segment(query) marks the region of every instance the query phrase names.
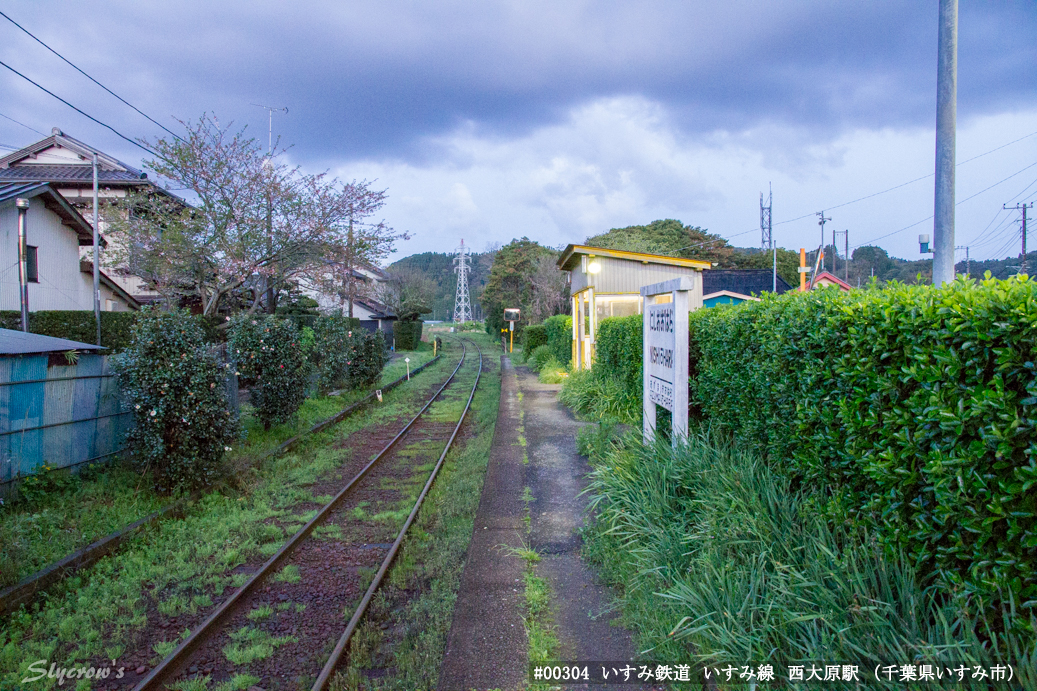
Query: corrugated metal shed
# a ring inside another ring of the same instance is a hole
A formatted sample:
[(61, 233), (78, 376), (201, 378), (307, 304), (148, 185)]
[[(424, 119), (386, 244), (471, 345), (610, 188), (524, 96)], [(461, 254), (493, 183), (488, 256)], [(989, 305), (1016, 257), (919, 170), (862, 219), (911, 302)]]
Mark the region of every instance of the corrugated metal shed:
[(57, 352), (66, 352), (72, 350), (89, 350), (93, 351), (106, 350), (102, 347), (60, 338), (6, 329), (0, 329), (0, 355), (21, 355)]

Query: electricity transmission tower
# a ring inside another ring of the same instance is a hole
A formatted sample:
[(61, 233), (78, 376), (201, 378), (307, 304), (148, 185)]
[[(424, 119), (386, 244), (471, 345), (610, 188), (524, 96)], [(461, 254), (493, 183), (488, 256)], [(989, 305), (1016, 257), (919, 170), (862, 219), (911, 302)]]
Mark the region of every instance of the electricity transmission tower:
[(453, 321), (457, 323), (472, 321), (472, 312), (469, 295), (468, 284), (468, 275), (471, 259), (469, 249), (465, 246), (462, 239), (460, 247), (455, 251), (454, 266), (454, 272), (458, 275)]
[(772, 191), (769, 185), (769, 192), (766, 206), (764, 207), (762, 191), (760, 197), (760, 216), (761, 238), (761, 249), (765, 251), (769, 248), (772, 252), (773, 258), (772, 285), (772, 292), (776, 292), (776, 248), (774, 244), (772, 230)]

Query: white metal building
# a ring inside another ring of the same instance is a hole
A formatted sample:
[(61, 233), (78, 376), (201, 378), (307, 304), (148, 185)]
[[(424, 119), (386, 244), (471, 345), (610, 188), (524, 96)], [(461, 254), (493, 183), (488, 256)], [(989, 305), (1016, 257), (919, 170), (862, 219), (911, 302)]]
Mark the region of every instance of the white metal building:
[(703, 271), (711, 267), (711, 262), (570, 244), (566, 247), (558, 261), (559, 268), (569, 273), (573, 321), (573, 363), (575, 367), (585, 369), (590, 367), (594, 357), (598, 323), (605, 318), (641, 314), (643, 309), (640, 287), (686, 276), (692, 279), (693, 287), (688, 308), (695, 311), (703, 305)]

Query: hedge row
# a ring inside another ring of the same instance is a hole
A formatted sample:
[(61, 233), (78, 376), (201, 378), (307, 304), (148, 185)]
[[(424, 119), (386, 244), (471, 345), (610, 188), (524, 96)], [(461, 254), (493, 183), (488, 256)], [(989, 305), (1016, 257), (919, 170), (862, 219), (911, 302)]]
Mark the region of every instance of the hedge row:
[[(900, 286), (846, 293), (825, 290), (764, 297), (761, 302), (695, 311), (690, 320), (690, 397), (693, 415), (731, 430), (741, 443), (761, 452), (804, 484), (827, 490), (832, 518), (860, 521), (888, 548), (904, 550), (924, 574), (935, 575), (943, 586), (980, 596), (989, 606), (1012, 594), (1017, 602), (1037, 601), (1037, 356), (1037, 284), (1023, 279), (1003, 281), (988, 279), (977, 285), (961, 281), (946, 287)], [(597, 360), (621, 376), (623, 359), (640, 364), (640, 326), (633, 320), (603, 320)]]
[[(31, 333), (67, 339), (89, 344), (96, 344), (96, 324), (94, 312), (90, 310), (49, 310), (29, 313), (29, 329)], [(131, 330), (138, 317), (139, 312), (101, 312), (101, 345), (109, 348), (111, 353), (124, 350), (131, 342)], [(21, 330), (21, 311), (0, 310), (0, 328), (15, 330)]]
[(415, 350), (420, 342), (423, 325), (423, 321), (397, 321), (393, 323), (393, 331), (396, 350)]
[(543, 322), (547, 337), (547, 344), (555, 357), (561, 365), (566, 366), (572, 361), (572, 317), (567, 315), (554, 315)]
[(643, 319), (641, 315), (608, 318), (599, 323), (596, 344), (595, 375), (619, 382), (625, 390), (632, 394), (640, 395), (642, 391), (642, 323)]
[(522, 344), (523, 352), (528, 356), (532, 354), (537, 348), (548, 345), (548, 341), (546, 328), (543, 324), (526, 326), (523, 332), (523, 340)]

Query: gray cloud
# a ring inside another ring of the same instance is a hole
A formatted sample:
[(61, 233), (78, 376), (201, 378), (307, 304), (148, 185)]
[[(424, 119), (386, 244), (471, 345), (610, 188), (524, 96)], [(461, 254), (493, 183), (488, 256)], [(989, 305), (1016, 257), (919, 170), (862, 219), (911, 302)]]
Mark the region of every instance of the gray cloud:
[[(262, 113), (247, 104), (254, 101), (289, 106), (292, 112), (277, 125), (300, 159), (320, 166), (357, 156), (387, 156), (415, 160), (440, 154), (426, 140), (468, 122), (494, 136), (518, 136), (565, 118), (574, 106), (601, 98), (636, 94), (668, 106), (680, 132), (740, 131), (767, 123), (804, 128), (828, 138), (850, 127), (927, 125), (933, 116), (937, 2), (804, 2), (717, 2), (334, 3), (180, 2), (173, 4), (126, 2), (95, 6), (88, 12), (72, 1), (10, 4), (8, 12), (72, 59), (155, 116), (195, 117), (207, 109), (265, 131)], [(1022, 1), (962, 5), (960, 63), (960, 110), (963, 117), (1034, 104), (1037, 56), (1032, 37), (1037, 21), (1031, 2)], [(79, 105), (132, 134), (155, 134), (154, 127), (99, 91), (9, 26), (0, 26), (3, 59), (33, 75)], [(8, 74), (0, 77), (8, 95), (3, 105), (40, 125), (64, 121), (75, 132), (90, 126)], [(3, 123), (0, 131), (7, 140), (16, 134)]]

